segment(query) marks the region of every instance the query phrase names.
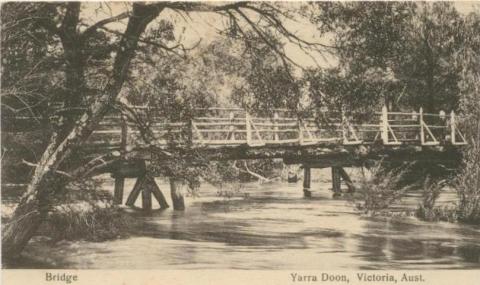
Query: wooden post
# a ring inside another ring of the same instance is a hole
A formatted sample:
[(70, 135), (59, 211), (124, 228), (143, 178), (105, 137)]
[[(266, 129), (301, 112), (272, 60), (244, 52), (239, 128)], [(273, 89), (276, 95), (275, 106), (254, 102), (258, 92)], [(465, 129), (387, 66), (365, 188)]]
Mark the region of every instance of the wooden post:
[(334, 196), (340, 195), (341, 191), (341, 178), (340, 174), (339, 167), (331, 167), (332, 173), (332, 191), (334, 192)]
[(158, 202), (160, 207), (160, 209), (165, 209), (169, 207), (165, 197), (156, 183), (154, 177), (152, 176), (148, 176), (147, 179), (148, 179), (148, 183), (147, 183), (151, 188), (151, 192), (152, 194)]
[(348, 192), (351, 193), (355, 192), (355, 187), (351, 179), (348, 174), (342, 167), (338, 167), (339, 172), (340, 176), (343, 180), (347, 186), (348, 188)]
[(135, 202), (137, 199), (143, 187), (144, 182), (145, 180), (145, 176), (140, 176), (142, 177), (138, 177), (133, 189), (129, 195), (127, 199), (126, 204), (128, 206), (133, 207)]
[(231, 111), (229, 115), (230, 123), (230, 125), (231, 123), (229, 132), (230, 136), (230, 140), (235, 140), (235, 136), (234, 134), (235, 130), (235, 126), (233, 125), (234, 119), (234, 113)]
[(113, 204), (121, 205), (123, 202), (124, 184), (125, 178), (123, 177), (115, 177)]
[(274, 141), (277, 142), (279, 141), (279, 137), (278, 130), (279, 130), (278, 125), (278, 114), (276, 111), (274, 114)]
[(174, 210), (178, 210), (182, 211), (185, 210), (184, 198), (182, 193), (177, 188), (177, 184), (179, 184), (181, 182), (173, 178), (170, 178), (171, 196), (173, 207)]
[(303, 187), (304, 197), (309, 198), (312, 196), (311, 193), (310, 189), (311, 185), (311, 171), (310, 167), (306, 166), (304, 166), (304, 170)]
[(444, 142), (446, 142), (448, 140), (448, 136), (447, 131), (448, 133), (448, 127), (446, 117), (446, 113), (442, 110), (440, 110), (439, 113), (439, 119), (441, 123), (445, 128), (446, 129), (441, 129), (440, 132), (439, 139), (440, 139)]
[(389, 143), (388, 134), (388, 110), (386, 106), (385, 105), (382, 107), (381, 122), (381, 137), (383, 144), (387, 145)]
[(152, 201), (151, 197), (152, 197), (151, 189), (151, 185), (149, 185), (149, 181), (151, 184), (151, 179), (150, 181), (147, 177), (149, 176), (146, 176), (143, 184), (142, 191), (142, 209), (145, 211), (151, 211), (152, 209)]
[(188, 136), (187, 141), (189, 144), (193, 144), (194, 142), (194, 124), (193, 119), (190, 119), (187, 125), (189, 129), (188, 132)]
[[(114, 198), (113, 200), (114, 204), (122, 205), (123, 201), (124, 185), (125, 178), (123, 177), (117, 176), (119, 177), (115, 177), (114, 190)], [(127, 145), (128, 129), (126, 118), (124, 114), (122, 114), (121, 117), (121, 134), (120, 151), (123, 156), (125, 154)]]
[(456, 125), (455, 114), (453, 110), (452, 110), (450, 115), (450, 119), (451, 137), (451, 142), (454, 146), (456, 143)]
[(425, 143), (425, 133), (423, 117), (423, 108), (421, 107), (419, 111), (419, 116), (420, 132), (420, 136), (421, 144), (424, 145)]
[(250, 121), (251, 121), (250, 116), (247, 110), (246, 113), (245, 117), (246, 123), (246, 138), (247, 144), (251, 144), (252, 140), (251, 128)]
[(152, 195), (155, 197), (159, 204), (161, 209), (165, 209), (169, 207), (163, 194), (156, 183), (154, 179), (151, 175), (147, 174), (140, 177), (138, 177), (134, 187), (127, 200), (126, 205), (133, 207), (141, 192), (142, 194), (142, 208), (147, 211), (150, 211), (152, 208), (152, 198), (151, 200)]

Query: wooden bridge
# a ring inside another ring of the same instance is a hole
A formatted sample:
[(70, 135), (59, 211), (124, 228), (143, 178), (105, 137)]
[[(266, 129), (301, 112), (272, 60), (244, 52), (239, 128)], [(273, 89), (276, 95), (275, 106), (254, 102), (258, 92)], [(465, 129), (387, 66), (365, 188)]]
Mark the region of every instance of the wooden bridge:
[[(278, 109), (271, 112), (269, 116), (256, 116), (243, 109), (235, 108), (214, 108), (194, 110), (194, 115), (188, 121), (175, 120), (160, 116), (155, 108), (134, 106), (128, 106), (121, 114), (107, 116), (90, 138), (88, 146), (97, 150), (119, 150), (123, 153), (137, 152), (142, 161), (152, 160), (147, 151), (141, 156), (141, 151), (153, 146), (157, 148), (185, 148), (202, 150), (205, 156), (211, 159), (223, 160), (273, 158), (282, 158), (285, 163), (303, 164), (304, 173), (303, 189), (305, 197), (310, 197), (311, 168), (332, 167), (332, 189), (337, 196), (343, 179), (350, 191), (354, 191), (353, 183), (342, 167), (359, 165), (358, 153), (363, 151), (363, 158), (368, 157), (389, 155), (389, 159), (408, 160), (443, 160), (447, 157), (459, 157), (455, 151), (458, 147), (467, 143), (463, 133), (462, 118), (457, 116), (453, 111), (449, 114), (442, 112), (435, 114), (424, 113), (421, 108), (417, 111), (407, 112), (390, 112), (385, 106), (378, 112), (371, 114), (362, 114), (322, 111), (300, 116), (288, 110)], [(151, 194), (157, 199), (161, 207), (168, 207), (167, 201), (151, 176), (136, 173), (132, 176), (139, 178), (126, 203), (131, 206), (142, 192), (143, 209), (151, 209)], [(115, 202), (122, 204), (124, 179), (130, 175), (113, 171), (115, 178)], [(177, 183), (171, 179), (171, 192), (174, 209), (184, 209), (183, 198), (177, 190)], [(144, 162), (132, 167), (137, 170), (143, 168)]]
[[(152, 208), (151, 195), (157, 199), (161, 208), (169, 206), (151, 174), (147, 173), (145, 164), (153, 159), (150, 151), (152, 147), (168, 150), (173, 149), (201, 151), (208, 160), (227, 160), (273, 158), (282, 158), (286, 164), (302, 164), (304, 171), (303, 190), (305, 198), (311, 196), (310, 186), (311, 168), (332, 167), (332, 189), (336, 195), (340, 192), (341, 182), (344, 181), (350, 191), (354, 190), (353, 184), (342, 167), (361, 165), (368, 158), (377, 159), (386, 157), (391, 160), (423, 160), (432, 163), (453, 159), (458, 163), (460, 157), (458, 147), (467, 143), (464, 135), (463, 118), (457, 116), (453, 111), (449, 114), (442, 112), (435, 114), (424, 113), (421, 108), (417, 111), (407, 112), (393, 112), (384, 107), (378, 112), (364, 114), (318, 110), (309, 114), (297, 114), (288, 110), (272, 110), (269, 116), (253, 115), (245, 110), (237, 108), (221, 108), (195, 109), (189, 120), (175, 119), (175, 111), (168, 112), (170, 119), (160, 114), (160, 110), (146, 106), (126, 106), (120, 111), (106, 116), (91, 136), (85, 147), (95, 153), (110, 153), (117, 152), (124, 157), (128, 154), (135, 159), (120, 163), (109, 171), (115, 179), (114, 202), (122, 205), (125, 178), (137, 178), (137, 181), (126, 202), (131, 207), (142, 192), (142, 207), (148, 210)], [(170, 179), (171, 193), (174, 209), (184, 209), (183, 197), (178, 190), (180, 182)]]

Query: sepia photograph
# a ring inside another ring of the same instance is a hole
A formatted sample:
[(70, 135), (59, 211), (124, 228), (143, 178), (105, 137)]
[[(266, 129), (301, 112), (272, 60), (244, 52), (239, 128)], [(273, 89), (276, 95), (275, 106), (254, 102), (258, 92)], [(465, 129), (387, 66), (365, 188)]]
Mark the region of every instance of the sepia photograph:
[[(14, 269), (38, 269), (42, 276), (29, 284), (70, 284), (78, 278), (71, 270), (160, 270), (180, 270), (200, 275), (203, 270), (282, 271), (285, 284), (318, 282), (329, 283), (391, 283), (430, 284), (428, 277), (417, 272), (455, 269), (478, 274), (480, 267), (480, 2), (247, 1), (49, 2), (11, 1), (0, 3), (1, 39), (1, 265), (4, 272)], [(210, 284), (234, 284), (226, 281), (209, 280)], [(165, 284), (186, 284), (173, 279)], [(21, 284), (10, 280), (5, 285)]]

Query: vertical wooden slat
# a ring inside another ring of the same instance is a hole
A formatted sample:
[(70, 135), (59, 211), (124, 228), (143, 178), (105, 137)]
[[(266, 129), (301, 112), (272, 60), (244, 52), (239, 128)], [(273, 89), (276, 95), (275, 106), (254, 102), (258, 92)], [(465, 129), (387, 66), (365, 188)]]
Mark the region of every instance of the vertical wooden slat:
[[(124, 184), (125, 178), (123, 177), (117, 176), (119, 177), (115, 177), (114, 190), (114, 203), (120, 205), (123, 203)], [(126, 117), (123, 113), (121, 116), (121, 134), (120, 151), (122, 155), (124, 155), (126, 151), (127, 145), (128, 129)]]
[(420, 132), (420, 136), (421, 144), (424, 145), (425, 143), (425, 132), (424, 125), (423, 114), (423, 110), (422, 106), (419, 110), (419, 116)]
[(125, 152), (127, 147), (128, 139), (128, 130), (127, 119), (125, 115), (123, 113), (121, 116), (121, 140), (120, 149), (123, 155)]
[(246, 140), (247, 144), (251, 144), (252, 142), (251, 123), (250, 125), (251, 121), (250, 115), (247, 110), (245, 113), (246, 127)]
[(279, 130), (278, 125), (278, 116), (279, 118), (277, 111), (276, 113), (275, 111), (273, 120), (274, 126), (274, 141), (277, 142), (279, 141), (279, 137), (278, 130)]
[(381, 137), (383, 144), (387, 145), (389, 141), (388, 136), (388, 110), (386, 106), (385, 105), (382, 107), (381, 120)]
[(454, 146), (456, 143), (456, 123), (455, 114), (453, 110), (452, 110), (450, 115), (450, 119), (451, 137), (451, 142)]
[(304, 144), (304, 138), (302, 126), (302, 120), (301, 122), (300, 118), (297, 118), (298, 134), (298, 140), (301, 145)]
[(234, 141), (235, 139), (235, 126), (233, 125), (234, 119), (234, 114), (231, 110), (229, 116), (231, 126), (230, 124), (229, 132), (230, 140)]

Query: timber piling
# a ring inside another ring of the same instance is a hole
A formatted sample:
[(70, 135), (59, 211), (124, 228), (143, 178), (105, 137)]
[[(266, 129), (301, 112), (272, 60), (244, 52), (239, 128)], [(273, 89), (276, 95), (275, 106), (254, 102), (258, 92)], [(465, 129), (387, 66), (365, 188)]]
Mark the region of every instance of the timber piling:
[(312, 197), (310, 187), (311, 189), (311, 170), (309, 166), (304, 166), (304, 172), (303, 185), (303, 189), (304, 197), (308, 198)]

